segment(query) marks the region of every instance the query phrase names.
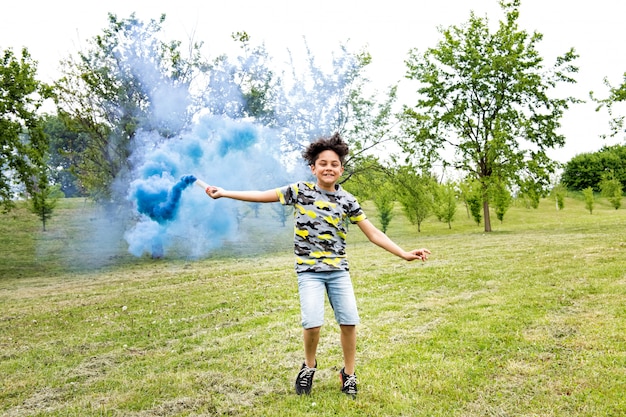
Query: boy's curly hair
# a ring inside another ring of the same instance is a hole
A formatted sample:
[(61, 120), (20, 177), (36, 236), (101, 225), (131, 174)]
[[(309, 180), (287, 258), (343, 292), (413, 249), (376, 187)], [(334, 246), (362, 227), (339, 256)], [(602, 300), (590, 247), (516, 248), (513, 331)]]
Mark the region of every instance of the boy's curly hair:
[(322, 137), (311, 143), (305, 150), (302, 155), (309, 165), (314, 165), (320, 153), (326, 150), (332, 150), (338, 155), (342, 164), (345, 162), (345, 158), (349, 153), (349, 147), (343, 140), (338, 132), (329, 137)]

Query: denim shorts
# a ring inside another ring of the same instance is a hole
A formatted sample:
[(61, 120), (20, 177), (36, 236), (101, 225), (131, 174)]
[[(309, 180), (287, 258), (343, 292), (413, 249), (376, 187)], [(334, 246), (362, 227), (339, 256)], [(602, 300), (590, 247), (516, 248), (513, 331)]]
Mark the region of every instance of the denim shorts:
[(359, 317), (353, 288), (350, 275), (348, 271), (341, 270), (329, 272), (301, 272), (297, 274), (301, 309), (302, 325), (305, 329), (322, 326), (324, 322), (324, 311), (325, 295), (327, 294), (337, 322), (341, 325), (355, 325), (359, 323)]

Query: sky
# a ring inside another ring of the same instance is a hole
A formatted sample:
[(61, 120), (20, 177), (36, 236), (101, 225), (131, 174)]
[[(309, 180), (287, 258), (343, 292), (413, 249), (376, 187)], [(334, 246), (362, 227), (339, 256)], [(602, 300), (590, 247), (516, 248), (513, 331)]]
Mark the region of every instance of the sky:
[[(288, 50), (297, 53), (303, 49), (305, 39), (315, 55), (322, 60), (338, 49), (339, 43), (347, 43), (354, 51), (365, 47), (372, 55), (369, 77), (378, 91), (383, 91), (390, 85), (400, 82), (400, 92), (412, 89), (403, 78), (406, 70), (404, 62), (410, 49), (415, 48), (421, 51), (434, 46), (442, 38), (437, 28), (461, 25), (469, 19), (471, 10), (478, 16), (487, 16), (493, 26), (504, 16), (496, 0), (382, 1), (360, 0), (320, 0), (313, 2), (278, 0), (199, 1), (195, 0), (151, 1), (116, 0), (89, 2), (36, 0), (28, 2), (3, 3), (0, 30), (0, 51), (11, 47), (16, 53), (24, 46), (38, 63), (38, 79), (48, 82), (58, 77), (59, 61), (86, 47), (88, 41), (108, 26), (107, 13), (114, 13), (120, 18), (128, 18), (132, 12), (141, 20), (157, 19), (164, 12), (167, 17), (164, 26), (166, 38), (185, 41), (191, 38), (203, 42), (205, 56), (210, 58), (225, 53), (236, 52), (238, 48), (231, 38), (231, 33), (245, 30), (254, 42), (263, 42), (271, 56), (280, 61), (286, 59)], [(573, 47), (580, 56), (576, 63), (580, 68), (577, 85), (568, 88), (567, 93), (588, 100), (590, 90), (604, 98), (608, 92), (602, 81), (606, 78), (614, 85), (620, 84), (626, 71), (626, 32), (623, 28), (626, 4), (623, 0), (597, 0), (593, 2), (573, 2), (569, 0), (522, 0), (520, 10), (520, 29), (545, 35), (538, 47), (549, 67), (555, 59)], [(552, 157), (564, 163), (579, 153), (595, 151), (606, 145), (624, 142), (624, 136), (608, 140), (601, 140), (599, 135), (608, 133), (608, 116), (604, 113), (597, 113), (592, 102), (572, 107), (562, 120), (562, 133), (568, 138), (565, 147), (550, 153)]]

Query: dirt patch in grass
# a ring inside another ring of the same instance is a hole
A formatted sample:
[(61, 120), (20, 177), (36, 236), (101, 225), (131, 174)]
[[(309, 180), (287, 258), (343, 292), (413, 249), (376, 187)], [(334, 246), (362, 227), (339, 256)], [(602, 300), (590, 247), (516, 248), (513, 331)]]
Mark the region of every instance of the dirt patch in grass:
[(25, 417), (40, 413), (51, 413), (60, 408), (64, 405), (67, 398), (67, 393), (65, 389), (45, 387), (36, 391), (36, 392), (25, 400), (21, 405), (8, 410), (7, 411), (6, 417)]

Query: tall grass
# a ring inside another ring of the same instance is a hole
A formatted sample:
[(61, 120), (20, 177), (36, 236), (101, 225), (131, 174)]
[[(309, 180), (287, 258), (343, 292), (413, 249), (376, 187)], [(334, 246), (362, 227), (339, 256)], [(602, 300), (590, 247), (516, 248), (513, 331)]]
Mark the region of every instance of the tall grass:
[[(125, 253), (124, 241), (90, 242), (88, 225), (102, 221), (95, 208), (80, 200), (64, 200), (44, 233), (36, 218), (22, 209), (1, 218), (0, 236), (0, 414), (8, 416), (299, 416), (626, 416), (626, 256), (626, 210), (615, 210), (599, 199), (591, 216), (579, 199), (567, 199), (562, 212), (545, 199), (536, 210), (513, 206), (488, 235), (466, 217), (461, 206), (452, 228), (432, 220), (423, 224), (421, 234), (397, 211), (387, 233), (404, 248), (427, 247), (434, 253), (427, 263), (407, 263), (368, 243), (355, 227), (350, 233), (349, 257), (362, 320), (359, 330), (357, 364), (360, 391), (355, 401), (340, 394), (338, 374), (342, 362), (338, 328), (328, 307), (318, 354), (319, 367), (311, 396), (297, 397), (292, 386), (303, 355), (296, 284), (288, 229), (272, 243), (251, 234), (248, 244), (233, 245), (206, 259), (192, 260), (180, 256), (168, 259), (134, 258)], [(256, 219), (247, 219), (241, 227), (253, 230)], [(73, 259), (88, 258), (80, 268), (73, 266)], [(367, 207), (371, 218), (375, 221), (374, 207)]]

